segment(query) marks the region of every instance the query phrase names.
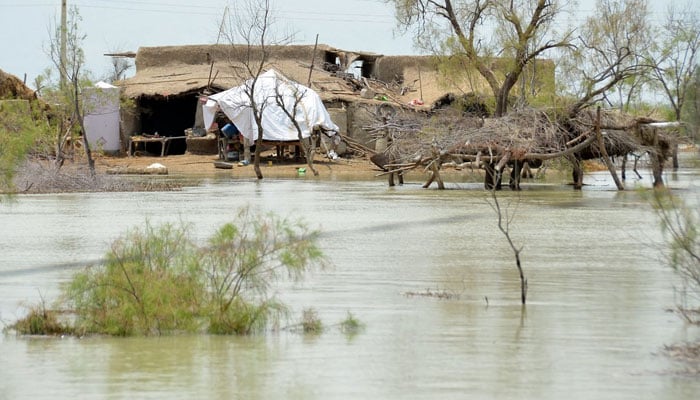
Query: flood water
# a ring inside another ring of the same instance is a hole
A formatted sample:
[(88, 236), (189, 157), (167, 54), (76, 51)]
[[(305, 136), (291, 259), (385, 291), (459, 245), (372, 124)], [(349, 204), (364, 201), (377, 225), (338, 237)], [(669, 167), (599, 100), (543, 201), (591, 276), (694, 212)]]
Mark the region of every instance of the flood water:
[[(0, 320), (7, 325), (26, 312), (22, 305), (56, 298), (61, 284), (83, 266), (98, 262), (114, 238), (148, 220), (154, 224), (183, 221), (193, 223), (197, 238), (206, 239), (218, 225), (232, 220), (238, 208), (245, 205), (284, 216), (299, 217), (322, 232), (320, 244), (334, 266), (311, 274), (300, 284), (280, 283), (277, 293), (298, 320), (304, 308), (314, 308), (327, 328), (321, 335), (305, 335), (285, 330), (247, 337), (197, 335), (141, 338), (29, 338), (0, 334), (0, 399), (150, 398), (155, 399), (410, 399), (417, 398), (464, 399), (698, 399), (700, 381), (674, 372), (680, 365), (661, 354), (665, 345), (698, 339), (700, 333), (666, 310), (674, 306), (675, 277), (660, 259), (658, 226), (652, 212), (634, 191), (617, 192), (604, 173), (587, 175), (588, 186), (577, 192), (560, 183), (524, 184), (525, 191), (517, 194), (506, 190), (499, 194), (502, 204), (517, 205), (510, 231), (516, 244), (524, 245), (521, 258), (530, 285), (527, 308), (520, 307), (519, 283), (512, 253), (497, 228), (495, 214), (479, 184), (452, 184), (448, 190), (421, 189), (419, 183), (390, 188), (382, 181), (317, 181), (312, 178), (255, 181), (218, 178), (174, 193), (100, 193), (21, 196), (0, 205)], [(700, 191), (698, 170), (690, 170), (668, 178), (681, 196), (696, 202)], [(352, 337), (341, 333), (336, 325), (350, 312), (366, 325), (364, 331)], [(451, 300), (426, 296), (427, 291), (456, 294)]]

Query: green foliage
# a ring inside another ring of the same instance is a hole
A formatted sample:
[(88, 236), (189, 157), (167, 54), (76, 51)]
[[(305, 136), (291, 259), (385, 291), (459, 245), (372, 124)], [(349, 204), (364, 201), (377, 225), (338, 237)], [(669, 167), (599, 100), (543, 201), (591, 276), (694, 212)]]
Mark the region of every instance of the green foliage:
[(342, 332), (349, 335), (353, 335), (358, 333), (365, 329), (365, 325), (350, 312), (348, 312), (346, 317), (340, 324), (341, 333)]
[[(700, 306), (697, 302), (700, 297), (700, 208), (689, 206), (666, 189), (655, 189), (646, 197), (654, 209), (659, 219), (664, 236), (666, 249), (665, 254), (666, 262), (681, 279), (680, 297), (678, 307), (681, 314), (690, 322), (700, 324)], [(695, 300), (695, 304), (688, 303)]]
[(301, 324), (304, 333), (317, 334), (322, 333), (323, 329), (323, 325), (320, 319), (316, 310), (312, 308), (307, 308), (302, 311), (302, 320)]
[(47, 309), (43, 300), (41, 303), (30, 308), (27, 316), (17, 321), (6, 329), (13, 330), (19, 334), (26, 335), (54, 335), (73, 334), (73, 329), (68, 324), (61, 322), (58, 316), (58, 311)]
[(66, 292), (66, 298), (74, 307), (77, 316), (76, 327), (80, 332), (97, 333), (122, 336), (159, 334), (172, 331), (192, 331), (197, 329), (197, 320), (204, 283), (197, 273), (196, 247), (187, 236), (187, 228), (168, 225), (155, 228), (148, 223), (143, 231), (133, 231), (114, 243), (103, 267), (92, 267), (74, 277)]
[[(268, 296), (272, 284), (283, 276), (293, 279), (300, 279), (309, 266), (324, 266), (325, 260), (320, 250), (316, 245), (317, 232), (309, 232), (307, 228), (299, 222), (295, 224), (270, 214), (263, 216), (251, 213), (250, 209), (242, 209), (237, 216), (238, 225), (228, 224), (221, 227), (209, 241), (207, 249), (201, 254), (200, 267), (208, 278), (210, 297), (212, 328), (213, 333), (241, 333), (237, 318), (231, 318), (231, 311), (242, 310), (251, 315), (250, 321), (266, 323), (267, 319), (260, 316), (272, 317), (277, 320), (284, 312), (284, 308)], [(226, 323), (231, 323), (230, 328), (226, 329)], [(255, 303), (260, 309), (253, 307)]]
[(700, 144), (700, 67), (696, 67), (693, 77), (686, 92), (686, 96), (681, 113), (681, 118), (687, 128), (688, 135), (696, 144)]
[(269, 294), (275, 282), (283, 277), (299, 280), (310, 267), (325, 265), (326, 261), (316, 244), (317, 232), (311, 232), (301, 223), (294, 224), (271, 214), (261, 216), (243, 208), (234, 222), (222, 225), (204, 246), (197, 245), (190, 237), (188, 226), (175, 226), (167, 224), (155, 229), (149, 224), (142, 230), (132, 231), (114, 243), (103, 266), (90, 268), (76, 275), (64, 292), (64, 299), (76, 312), (76, 329), (84, 333), (97, 333), (122, 336), (147, 335), (205, 330), (215, 334), (250, 334), (263, 329), (286, 315), (286, 307)]
[(42, 135), (42, 131), (35, 121), (28, 102), (19, 100), (9, 100), (7, 101), (0, 101), (0, 192), (9, 192), (13, 190), (13, 179), (15, 175), (16, 169), (25, 158), (36, 142)]

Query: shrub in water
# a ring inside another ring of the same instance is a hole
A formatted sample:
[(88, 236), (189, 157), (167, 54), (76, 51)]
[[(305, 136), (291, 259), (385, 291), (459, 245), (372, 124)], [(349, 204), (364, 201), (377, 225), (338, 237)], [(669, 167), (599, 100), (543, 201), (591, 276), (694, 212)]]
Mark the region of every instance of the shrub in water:
[(271, 214), (261, 215), (251, 213), (249, 209), (243, 209), (238, 213), (237, 224), (227, 224), (221, 227), (209, 241), (208, 247), (201, 252), (200, 267), (207, 279), (208, 289), (208, 302), (209, 332), (218, 334), (235, 333), (249, 333), (265, 326), (272, 321), (278, 321), (286, 312), (285, 307), (270, 296), (269, 291), (272, 285), (283, 276), (298, 281), (309, 268), (317, 266), (322, 267), (327, 263), (316, 243), (318, 232), (311, 232), (302, 223), (294, 223)]
[(353, 335), (358, 333), (364, 329), (364, 324), (358, 319), (349, 311), (345, 320), (340, 323), (340, 328), (341, 332), (349, 335)]
[(302, 315), (302, 327), (304, 333), (313, 333), (317, 334), (323, 332), (323, 325), (321, 321), (318, 316), (318, 313), (312, 308), (308, 308), (303, 310)]
[(122, 336), (139, 334), (143, 335), (158, 334), (169, 331), (191, 331), (197, 329), (197, 317), (199, 313), (201, 295), (204, 285), (197, 269), (196, 248), (187, 235), (187, 228), (183, 226), (178, 227), (169, 224), (156, 228), (147, 223), (143, 231), (135, 230), (115, 242), (107, 255), (105, 265), (101, 267), (91, 267), (75, 276), (66, 292), (66, 297), (73, 306), (77, 316), (76, 325), (79, 331), (86, 333), (99, 333)]
[(7, 328), (13, 330), (19, 334), (26, 335), (54, 335), (73, 334), (72, 328), (67, 324), (60, 321), (58, 317), (58, 312), (47, 309), (43, 303), (31, 307), (27, 316), (17, 321)]
[(191, 332), (203, 329), (216, 334), (248, 334), (264, 328), (285, 314), (285, 307), (269, 294), (270, 288), (280, 278), (300, 279), (305, 271), (314, 266), (324, 266), (326, 261), (315, 243), (318, 235), (299, 223), (295, 224), (272, 215), (253, 214), (247, 209), (243, 209), (234, 223), (225, 224), (202, 246), (197, 246), (189, 236), (187, 226), (164, 225), (156, 229), (147, 223), (143, 231), (135, 230), (113, 244), (104, 266), (90, 268), (76, 275), (65, 291), (64, 298), (76, 312), (76, 326), (81, 333), (99, 333), (113, 335), (147, 335), (171, 332)]

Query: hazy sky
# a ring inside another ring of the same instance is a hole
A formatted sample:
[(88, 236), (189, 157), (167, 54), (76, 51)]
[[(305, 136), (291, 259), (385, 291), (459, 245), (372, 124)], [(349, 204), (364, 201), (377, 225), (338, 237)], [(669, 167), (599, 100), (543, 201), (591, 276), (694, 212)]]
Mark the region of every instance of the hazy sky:
[[(104, 77), (109, 69), (109, 59), (102, 54), (114, 51), (135, 51), (141, 46), (153, 46), (216, 43), (222, 13), (226, 5), (235, 0), (68, 0), (68, 5), (78, 5), (82, 19), (80, 30), (87, 35), (83, 45), (86, 56), (87, 69), (92, 72), (94, 78)], [(287, 27), (295, 33), (295, 44), (313, 44), (317, 33), (320, 42), (341, 49), (374, 52), (379, 54), (398, 55), (414, 54), (411, 37), (394, 35), (395, 20), (392, 6), (380, 0), (273, 0), (278, 21), (277, 28)], [(35, 77), (52, 64), (45, 50), (48, 44), (50, 27), (60, 19), (60, 0), (0, 0), (0, 69), (17, 76), (22, 80), (27, 73), (27, 82), (31, 87)], [(574, 1), (567, 2), (574, 8), (574, 22), (580, 23), (593, 8), (594, 0), (580, 0), (577, 7)], [(677, 0), (652, 1), (655, 19), (660, 19), (667, 4)], [(686, 0), (676, 1), (685, 5)]]

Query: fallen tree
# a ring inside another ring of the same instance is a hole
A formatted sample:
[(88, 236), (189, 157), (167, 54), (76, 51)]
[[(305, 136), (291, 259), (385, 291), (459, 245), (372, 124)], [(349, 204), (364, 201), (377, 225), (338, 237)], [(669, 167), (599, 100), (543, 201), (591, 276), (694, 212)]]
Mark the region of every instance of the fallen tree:
[(428, 187), (435, 181), (441, 190), (445, 186), (439, 172), (445, 167), (485, 169), (484, 185), (488, 189), (501, 187), (501, 178), (507, 167), (511, 169), (509, 186), (514, 190), (519, 190), (522, 171), (531, 167), (540, 167), (544, 161), (561, 158), (572, 160), (575, 189), (582, 186), (582, 171), (580, 165), (581, 160), (602, 159), (608, 167), (620, 190), (624, 189), (617, 176), (611, 158), (624, 156), (631, 152), (651, 152), (656, 186), (662, 184), (661, 177), (663, 163), (669, 154), (671, 138), (654, 125), (655, 121), (647, 118), (636, 119), (618, 112), (585, 110), (579, 112), (575, 118), (560, 119), (555, 113), (551, 114), (541, 110), (529, 109), (511, 113), (504, 117), (495, 119), (468, 118), (446, 110), (429, 115), (401, 110), (388, 110), (384, 108), (375, 112), (375, 123), (364, 128), (374, 136), (384, 138), (388, 146), (386, 152), (372, 157), (373, 162), (385, 171), (377, 176), (387, 175), (392, 186), (395, 176), (401, 177), (405, 172), (421, 168), (429, 175), (424, 187)]

